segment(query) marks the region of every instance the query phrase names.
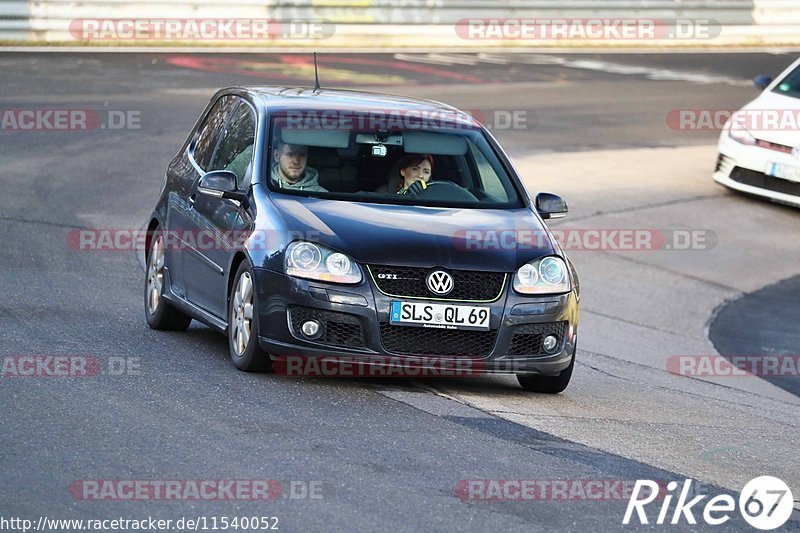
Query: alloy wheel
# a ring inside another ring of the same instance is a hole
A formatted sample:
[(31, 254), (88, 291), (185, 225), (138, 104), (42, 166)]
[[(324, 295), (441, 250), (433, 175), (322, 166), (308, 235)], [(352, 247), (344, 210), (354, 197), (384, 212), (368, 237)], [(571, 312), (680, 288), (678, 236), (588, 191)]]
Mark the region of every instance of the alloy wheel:
[(162, 236), (157, 236), (154, 242), (150, 255), (150, 259), (148, 265), (147, 290), (147, 303), (148, 311), (151, 315), (156, 313), (162, 295), (164, 271), (164, 255), (163, 240)]
[(234, 293), (231, 322), (233, 343), (234, 350), (237, 356), (242, 356), (247, 348), (250, 338), (252, 330), (253, 308), (253, 285), (251, 277), (248, 272), (243, 272), (239, 279)]

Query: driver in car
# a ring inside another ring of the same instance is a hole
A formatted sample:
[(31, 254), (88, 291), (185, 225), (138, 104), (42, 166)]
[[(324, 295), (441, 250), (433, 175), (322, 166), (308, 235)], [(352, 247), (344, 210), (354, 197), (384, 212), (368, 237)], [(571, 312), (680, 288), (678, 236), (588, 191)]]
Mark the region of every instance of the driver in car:
[(434, 165), (433, 157), (429, 154), (407, 154), (399, 161), (399, 171), (402, 179), (398, 185), (397, 194), (410, 194), (415, 196), (423, 190), (427, 188), (427, 183), (431, 178)]
[(271, 178), (279, 187), (285, 189), (318, 192), (329, 192), (318, 183), (319, 174), (317, 170), (307, 166), (308, 154), (308, 147), (301, 145), (292, 145), (281, 141), (273, 151), (274, 162), (271, 172)]

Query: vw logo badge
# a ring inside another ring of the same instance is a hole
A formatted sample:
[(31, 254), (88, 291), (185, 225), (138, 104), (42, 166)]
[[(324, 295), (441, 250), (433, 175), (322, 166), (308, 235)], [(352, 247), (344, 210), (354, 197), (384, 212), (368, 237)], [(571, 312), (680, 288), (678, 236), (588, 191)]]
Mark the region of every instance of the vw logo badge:
[(799, 146), (792, 148), (792, 155), (797, 158), (800, 158), (800, 146)]
[(450, 293), (454, 286), (454, 282), (452, 276), (444, 271), (438, 270), (428, 274), (426, 281), (426, 285), (431, 292), (438, 295), (445, 295)]

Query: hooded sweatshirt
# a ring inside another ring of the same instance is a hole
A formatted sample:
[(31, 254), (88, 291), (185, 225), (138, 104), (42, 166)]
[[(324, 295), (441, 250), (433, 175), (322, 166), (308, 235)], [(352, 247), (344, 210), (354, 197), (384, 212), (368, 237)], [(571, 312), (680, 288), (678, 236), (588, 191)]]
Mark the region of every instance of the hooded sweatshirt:
[(274, 183), (280, 188), (294, 190), (298, 190), (316, 192), (329, 192), (318, 183), (318, 171), (310, 166), (306, 168), (301, 178), (296, 182), (292, 184), (283, 180), (279, 171), (278, 164), (274, 164), (271, 173), (271, 177)]

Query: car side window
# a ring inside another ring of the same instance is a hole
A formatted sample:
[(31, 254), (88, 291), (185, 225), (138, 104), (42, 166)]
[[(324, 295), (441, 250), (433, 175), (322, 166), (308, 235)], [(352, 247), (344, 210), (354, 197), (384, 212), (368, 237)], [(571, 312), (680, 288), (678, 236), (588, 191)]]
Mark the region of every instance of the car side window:
[(233, 110), (238, 102), (237, 98), (233, 96), (224, 96), (218, 99), (208, 114), (202, 126), (194, 148), (193, 156), (198, 166), (206, 172), (214, 169), (210, 168), (227, 120)]
[(238, 104), (226, 125), (218, 147), (209, 165), (209, 170), (228, 170), (237, 175), (237, 186), (241, 186), (245, 179), (249, 167), (251, 163), (254, 149), (256, 120), (254, 111), (248, 104), (238, 98)]

